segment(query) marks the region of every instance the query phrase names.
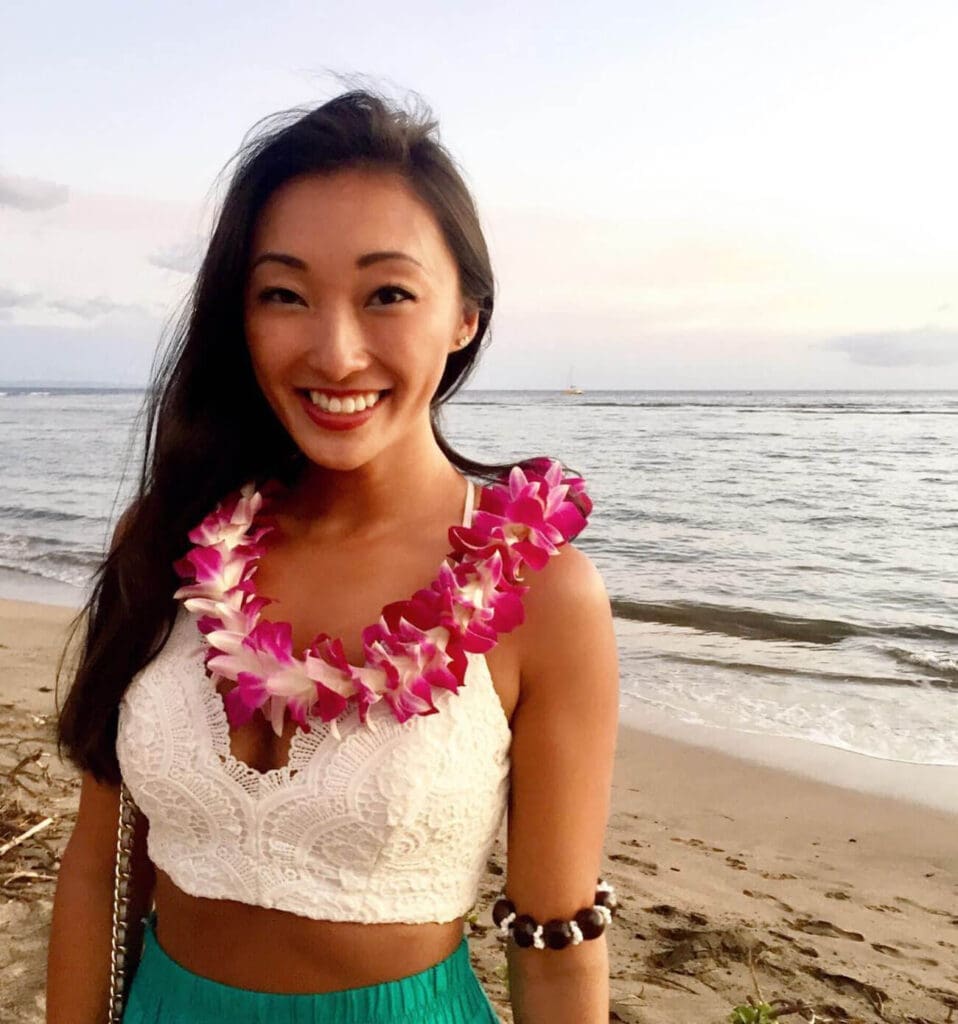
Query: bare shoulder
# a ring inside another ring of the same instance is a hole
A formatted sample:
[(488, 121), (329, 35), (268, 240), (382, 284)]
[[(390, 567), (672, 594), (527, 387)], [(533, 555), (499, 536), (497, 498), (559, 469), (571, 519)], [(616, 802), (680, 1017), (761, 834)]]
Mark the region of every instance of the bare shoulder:
[(554, 676), (550, 669), (558, 668), (557, 662), (584, 648), (596, 654), (603, 649), (607, 655), (615, 647), (610, 599), (602, 576), (592, 560), (578, 548), (568, 545), (538, 573), (529, 573), (529, 589), (524, 598), (525, 620), (521, 630), (520, 651), (522, 679), (534, 686), (541, 678)]

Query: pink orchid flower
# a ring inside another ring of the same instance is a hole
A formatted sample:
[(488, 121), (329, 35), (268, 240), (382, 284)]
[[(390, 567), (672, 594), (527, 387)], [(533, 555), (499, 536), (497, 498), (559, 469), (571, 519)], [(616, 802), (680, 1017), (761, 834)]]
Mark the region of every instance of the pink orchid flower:
[(465, 562), (455, 568), (452, 574), (456, 589), (454, 595), (458, 623), (465, 626), (465, 633), (474, 637), (487, 637), (494, 644), (499, 634), (511, 632), (524, 622), (524, 609), (521, 597), (529, 588), (509, 582), (506, 576), (499, 550), (486, 559), (478, 562)]
[[(282, 735), (284, 707), (288, 707), (291, 717), (304, 729), (309, 730), (307, 717), (319, 698), (317, 684), (307, 673), (305, 664), (292, 655), (291, 624), (284, 622), (275, 623), (262, 620), (246, 635), (216, 630), (208, 635), (209, 642), (223, 653), (210, 658), (208, 668), (227, 678), (236, 680), (238, 693), (234, 700), (234, 710), (246, 717), (230, 724), (244, 724), (256, 708), (261, 708), (270, 699), (269, 718), (276, 735)], [(340, 696), (327, 689), (323, 701)]]
[(457, 551), (473, 560), (490, 557), (496, 550), (500, 553), (506, 577), (511, 581), (518, 580), (522, 563), (528, 564), (531, 569), (540, 570), (568, 539), (578, 534), (585, 525), (585, 518), (573, 502), (566, 499), (570, 485), (562, 482), (560, 463), (553, 462), (544, 475), (534, 474), (531, 481), (520, 466), (515, 466), (510, 473), (507, 487), (486, 488), (471, 527), (454, 527), (450, 529), (450, 539)]
[[(585, 518), (591, 513), (593, 506), (591, 499), (587, 492), (585, 482), (582, 478), (575, 476), (563, 477), (561, 464), (556, 460), (544, 457), (539, 457), (523, 461), (520, 465), (529, 479), (537, 479), (550, 488), (554, 486), (557, 479), (560, 483), (568, 486), (567, 497), (575, 503)], [(572, 539), (578, 534), (569, 534), (567, 539)]]
[(240, 549), (229, 549), (220, 543), (209, 547), (196, 547), (190, 550), (184, 558), (175, 563), (174, 568), (182, 578), (193, 578), (195, 582), (179, 588), (174, 595), (176, 599), (206, 598), (215, 600), (241, 585), (247, 577), (250, 558)]
[(453, 658), (445, 649), (450, 635), (440, 626), (426, 633), (401, 617), (406, 601), (387, 606), (379, 623), (364, 630), (363, 641), (367, 664), (384, 671), (386, 687), (382, 693), (398, 722), (403, 722), (413, 715), (433, 713), (437, 711), (432, 699), (432, 686), (456, 691), (462, 680), (449, 668)]
[(189, 532), (188, 537), (195, 545), (212, 546), (222, 544), (231, 549), (249, 541), (246, 535), (262, 505), (263, 499), (261, 494), (255, 491), (254, 483), (246, 483), (240, 491), (231, 495), (217, 506), (199, 525)]
[(319, 715), (326, 721), (333, 720), (341, 714), (350, 699), (356, 699), (360, 707), (361, 720), (364, 721), (368, 707), (380, 698), (367, 688), (357, 669), (347, 661), (341, 640), (332, 638), (326, 634), (319, 634), (305, 654), (305, 671), (317, 686)]

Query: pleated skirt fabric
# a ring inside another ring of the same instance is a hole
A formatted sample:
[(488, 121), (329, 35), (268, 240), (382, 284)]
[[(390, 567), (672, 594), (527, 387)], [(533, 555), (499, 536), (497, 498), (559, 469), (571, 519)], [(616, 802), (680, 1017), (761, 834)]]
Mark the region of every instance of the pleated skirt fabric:
[(466, 938), (448, 958), (423, 971), (392, 982), (322, 994), (280, 994), (248, 990), (222, 984), (195, 974), (178, 964), (165, 953), (155, 937), (155, 911), (147, 918), (142, 956), (131, 985), (122, 1024), (311, 1024), (501, 1024), (471, 966)]

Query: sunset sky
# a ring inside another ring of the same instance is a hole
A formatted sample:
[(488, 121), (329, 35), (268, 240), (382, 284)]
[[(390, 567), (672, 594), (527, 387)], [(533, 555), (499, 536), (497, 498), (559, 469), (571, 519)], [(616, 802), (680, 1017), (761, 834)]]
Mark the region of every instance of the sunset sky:
[(958, 6), (951, 0), (703, 2), (486, 3), (480, 7), (436, 2), (341, 4), (294, 2), (49, 3), (41, 0), (6, 7), (0, 46), (0, 381), (144, 384), (164, 324), (189, 289), (215, 202), (214, 179), (254, 122), (277, 109), (322, 102), (344, 89), (344, 74), (400, 97), (411, 89), (428, 102), (477, 196), (500, 286), (491, 346), (473, 386), (558, 388), (573, 378), (583, 388), (958, 388), (958, 147), (953, 102), (958, 91)]

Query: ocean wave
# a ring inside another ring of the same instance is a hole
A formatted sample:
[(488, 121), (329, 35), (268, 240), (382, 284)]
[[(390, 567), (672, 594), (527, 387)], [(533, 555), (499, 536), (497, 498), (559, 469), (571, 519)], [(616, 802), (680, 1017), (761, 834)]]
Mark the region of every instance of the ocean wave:
[(910, 651), (899, 648), (889, 648), (887, 653), (900, 662), (907, 665), (916, 666), (940, 675), (946, 679), (958, 682), (958, 658), (934, 652), (924, 652)]
[(54, 523), (85, 522), (95, 523), (99, 525), (106, 525), (100, 517), (90, 516), (80, 513), (74, 513), (48, 509), (39, 509), (0, 505), (0, 516), (11, 516), (25, 522), (33, 521)]
[(0, 556), (0, 569), (10, 570), (24, 575), (65, 584), (78, 588), (85, 588), (91, 581), (92, 573), (76, 567), (68, 567), (61, 564), (55, 564), (43, 563), (38, 560), (26, 563), (15, 560), (9, 560)]
[(958, 642), (958, 633), (931, 626), (870, 626), (837, 620), (817, 619), (729, 606), (680, 601), (670, 602), (641, 602), (625, 599), (612, 599), (613, 615), (622, 619), (643, 622), (652, 622), (753, 639), (798, 641), (824, 645), (834, 644), (853, 637), (893, 636), (902, 639), (943, 640)]
[[(899, 676), (882, 676), (818, 670), (796, 669), (780, 666), (748, 662), (739, 662), (668, 652), (664, 652), (656, 657), (669, 661), (682, 663), (704, 665), (741, 672), (749, 675), (791, 677), (797, 681), (808, 680), (835, 683), (850, 683), (880, 686), (905, 686), (915, 688), (932, 688), (958, 692), (958, 663), (953, 662), (955, 679), (934, 679)], [(912, 663), (916, 665), (925, 665), (917, 656)]]

